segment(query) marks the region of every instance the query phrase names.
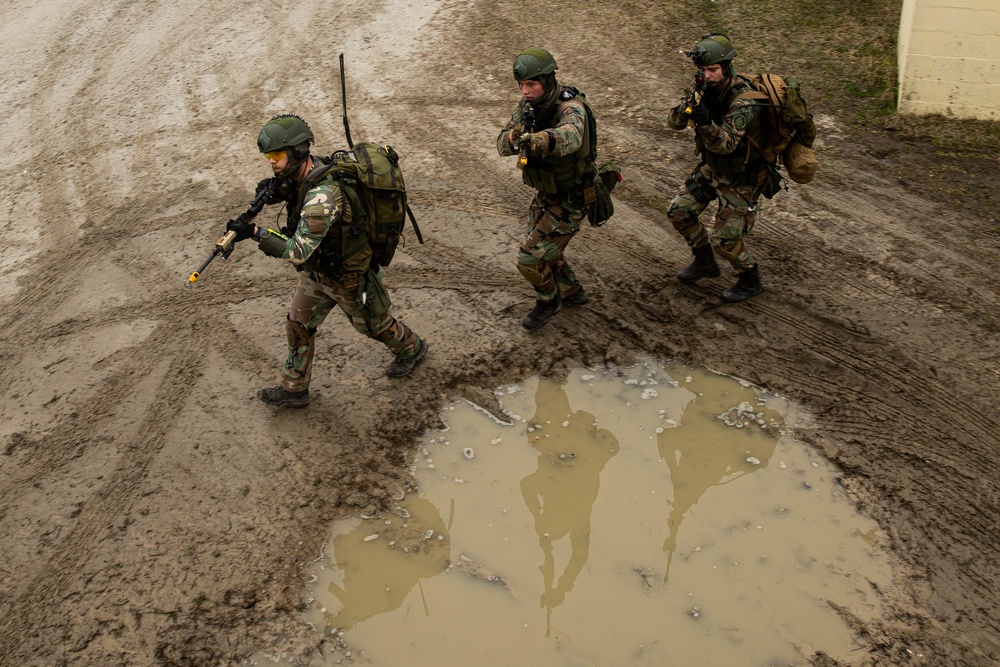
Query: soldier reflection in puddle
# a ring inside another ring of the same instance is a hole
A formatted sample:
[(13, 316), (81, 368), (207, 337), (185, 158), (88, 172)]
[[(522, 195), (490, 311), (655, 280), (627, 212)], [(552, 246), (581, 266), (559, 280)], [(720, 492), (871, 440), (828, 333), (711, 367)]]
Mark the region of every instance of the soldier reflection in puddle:
[[(535, 398), (536, 414), (528, 422), (527, 442), (539, 452), (536, 471), (521, 480), (521, 492), (527, 507), (535, 519), (535, 528), (543, 554), (543, 562), (539, 569), (543, 576), (544, 588), (539, 605), (548, 609), (547, 637), (551, 633), (551, 610), (562, 603), (588, 559), (592, 508), (599, 492), (600, 474), (609, 460), (619, 452), (619, 443), (611, 432), (596, 427), (594, 415), (583, 411), (572, 412), (564, 387), (567, 378), (556, 380), (540, 378)], [(554, 543), (568, 537), (572, 554), (560, 577), (555, 581)]]
[[(694, 395), (683, 411), (678, 427), (664, 429), (657, 437), (659, 454), (668, 466), (673, 489), (673, 499), (668, 520), (668, 535), (662, 547), (668, 558), (662, 583), (665, 588), (668, 584), (671, 564), (676, 547), (680, 525), (687, 513), (710, 487), (729, 483), (746, 474), (764, 468), (774, 452), (778, 437), (761, 428), (756, 419), (744, 414), (741, 418), (738, 406), (744, 403), (755, 407), (760, 402), (752, 388), (741, 386), (732, 379), (721, 376), (697, 376), (683, 387)], [(766, 424), (782, 418), (775, 411), (754, 407), (758, 412), (763, 411)], [(732, 426), (720, 419), (725, 412)], [(739, 429), (734, 425), (738, 422), (749, 422)], [(726, 383), (724, 388), (717, 383)]]
[[(414, 587), (446, 570), (450, 551), (450, 537), (437, 507), (424, 498), (412, 497), (400, 504), (409, 512), (410, 520), (396, 519), (390, 527), (381, 521), (365, 520), (356, 530), (335, 537), (333, 553), (337, 567), (344, 572), (343, 587), (331, 582), (328, 589), (341, 603), (341, 609), (335, 614), (326, 613), (327, 627), (348, 630), (371, 617), (400, 608)], [(379, 533), (379, 539), (365, 541), (365, 537)], [(395, 545), (387, 550), (386, 543), (395, 541)], [(429, 613), (424, 599), (424, 612)]]

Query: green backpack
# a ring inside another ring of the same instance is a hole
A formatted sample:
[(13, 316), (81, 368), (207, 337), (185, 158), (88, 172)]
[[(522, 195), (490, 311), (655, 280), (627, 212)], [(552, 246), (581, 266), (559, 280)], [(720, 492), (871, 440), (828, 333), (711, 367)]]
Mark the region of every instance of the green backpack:
[(360, 142), (347, 151), (338, 151), (322, 161), (326, 164), (311, 173), (302, 187), (303, 193), (330, 175), (337, 180), (350, 204), (353, 218), (351, 225), (364, 229), (373, 253), (373, 258), (382, 268), (389, 265), (400, 242), (408, 213), (419, 242), (424, 243), (408, 207), (405, 186), (397, 152), (390, 145), (371, 142)]
[(766, 130), (767, 140), (763, 146), (752, 143), (771, 165), (776, 167), (779, 158), (790, 178), (797, 183), (810, 183), (818, 168), (818, 161), (812, 147), (817, 134), (815, 124), (802, 96), (799, 84), (793, 77), (784, 77), (769, 73), (762, 73), (749, 78), (756, 91), (738, 94), (736, 99), (758, 99), (765, 110), (762, 116), (763, 125)]

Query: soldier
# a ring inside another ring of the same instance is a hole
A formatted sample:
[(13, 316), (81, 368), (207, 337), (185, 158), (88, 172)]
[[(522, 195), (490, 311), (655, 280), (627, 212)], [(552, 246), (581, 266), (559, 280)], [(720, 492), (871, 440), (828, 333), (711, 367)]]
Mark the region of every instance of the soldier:
[(522, 181), (538, 191), (530, 206), (526, 236), (517, 255), (517, 269), (534, 288), (537, 298), (535, 306), (522, 320), (522, 325), (528, 332), (542, 327), (564, 306), (585, 304), (589, 298), (565, 258), (564, 251), (586, 217), (591, 203), (584, 201), (584, 176), (591, 171), (590, 166), (596, 153), (596, 127), (592, 112), (582, 93), (575, 88), (558, 85), (555, 77), (556, 61), (547, 50), (529, 47), (514, 59), (513, 72), (522, 96), (496, 141), (500, 156), (521, 155)]
[[(737, 54), (728, 36), (710, 33), (702, 38), (691, 52), (685, 52), (699, 70), (694, 83), (680, 103), (672, 111), (667, 124), (674, 130), (683, 130), (691, 124), (695, 127), (695, 142), (702, 159), (668, 206), (667, 215), (674, 228), (685, 238), (694, 255), (693, 263), (678, 273), (678, 280), (689, 283), (705, 278), (717, 277), (721, 274), (715, 255), (727, 260), (738, 273), (737, 283), (721, 293), (726, 302), (740, 302), (763, 292), (758, 264), (744, 241), (755, 224), (758, 198), (771, 179), (768, 164), (756, 147), (764, 145), (766, 135), (761, 123), (760, 108), (756, 100), (737, 98), (741, 93), (754, 91), (750, 81), (734, 72), (731, 61)], [(699, 220), (700, 214), (717, 198), (719, 203), (711, 232)]]
[(237, 241), (253, 237), (258, 241), (260, 250), (270, 256), (290, 261), (299, 273), (298, 284), (293, 294), (286, 324), (288, 351), (286, 360), (280, 372), (281, 384), (258, 392), (260, 399), (270, 405), (282, 407), (305, 407), (309, 401), (308, 391), (317, 329), (336, 305), (341, 308), (357, 331), (384, 344), (396, 357), (386, 370), (388, 377), (400, 377), (409, 374), (426, 353), (428, 346), (415, 332), (392, 316), (390, 298), (372, 262), (372, 250), (366, 235), (351, 228), (352, 213), (345, 195), (331, 176), (300, 188), (314, 169), (322, 166), (321, 161), (309, 154), (314, 135), (304, 120), (297, 116), (288, 114), (273, 117), (262, 127), (256, 144), (270, 164), (275, 177), (262, 180), (257, 187), (258, 192), (273, 184), (277, 188), (267, 203), (287, 202), (287, 224), (280, 235), (248, 223), (230, 222), (228, 228), (237, 233)]

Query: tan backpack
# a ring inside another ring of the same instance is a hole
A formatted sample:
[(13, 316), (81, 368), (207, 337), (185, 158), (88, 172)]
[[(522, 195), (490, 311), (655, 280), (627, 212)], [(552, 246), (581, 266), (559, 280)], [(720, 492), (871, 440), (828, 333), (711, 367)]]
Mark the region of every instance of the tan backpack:
[(765, 112), (761, 115), (763, 126), (766, 130), (767, 142), (761, 146), (751, 139), (752, 143), (771, 165), (777, 166), (778, 158), (789, 176), (796, 183), (810, 183), (818, 168), (818, 160), (812, 147), (816, 136), (815, 124), (801, 95), (799, 84), (794, 78), (768, 73), (762, 73), (749, 78), (756, 91), (739, 94), (736, 99), (759, 99)]

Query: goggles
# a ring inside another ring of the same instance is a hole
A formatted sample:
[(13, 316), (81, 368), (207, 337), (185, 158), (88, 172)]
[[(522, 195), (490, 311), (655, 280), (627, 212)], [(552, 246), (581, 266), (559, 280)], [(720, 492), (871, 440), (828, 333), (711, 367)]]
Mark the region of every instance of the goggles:
[(265, 152), (263, 154), (266, 159), (270, 161), (279, 162), (288, 156), (288, 152), (287, 149), (278, 150)]

